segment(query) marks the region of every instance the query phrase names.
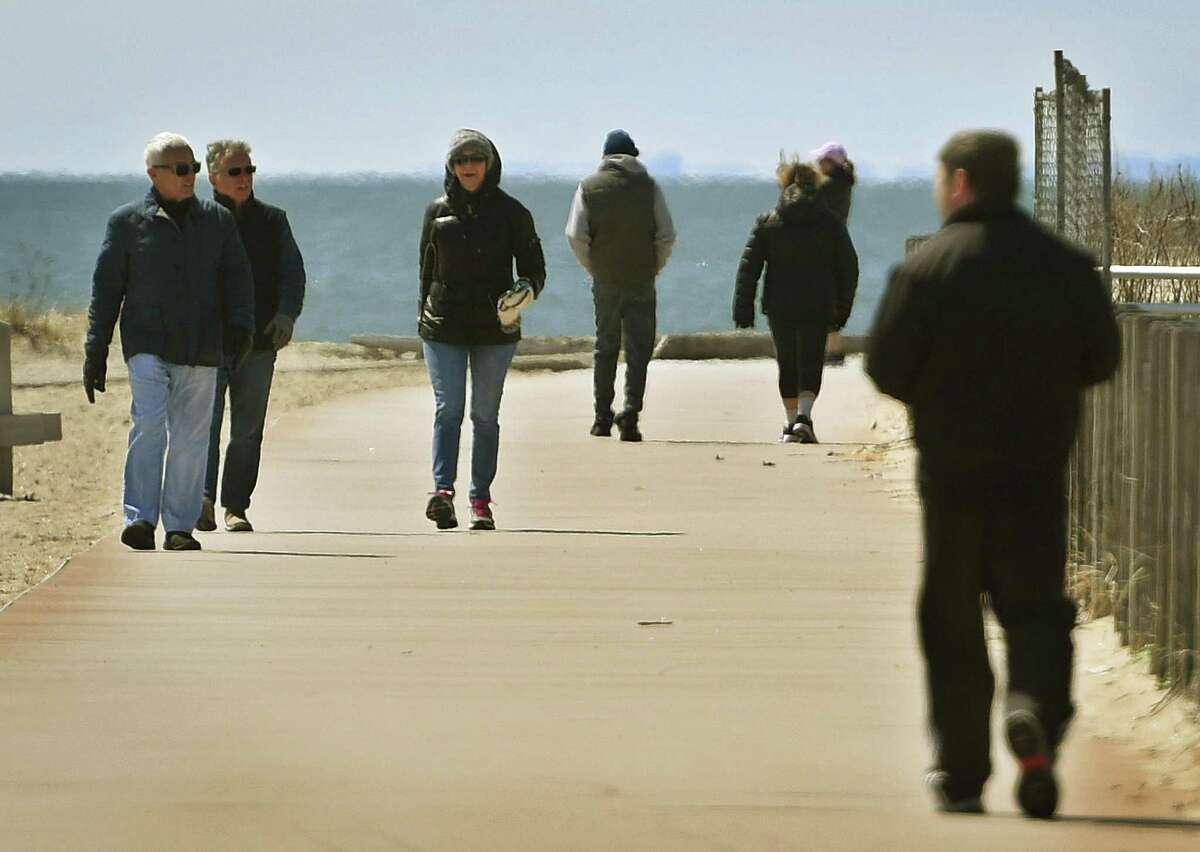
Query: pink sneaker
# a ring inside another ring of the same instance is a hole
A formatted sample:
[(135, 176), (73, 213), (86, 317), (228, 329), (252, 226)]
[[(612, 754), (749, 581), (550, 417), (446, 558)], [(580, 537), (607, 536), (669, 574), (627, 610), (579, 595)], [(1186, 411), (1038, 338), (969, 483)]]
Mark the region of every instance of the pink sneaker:
[(470, 499), (470, 513), (471, 517), (470, 526), (470, 530), (495, 530), (495, 521), (490, 506), (490, 501), (486, 499)]

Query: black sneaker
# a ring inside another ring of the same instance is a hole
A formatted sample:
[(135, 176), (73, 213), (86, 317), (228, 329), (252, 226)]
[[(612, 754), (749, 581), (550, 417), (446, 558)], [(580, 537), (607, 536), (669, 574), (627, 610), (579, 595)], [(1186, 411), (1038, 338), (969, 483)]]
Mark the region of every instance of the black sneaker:
[(202, 499), (202, 504), (201, 513), (194, 528), (199, 531), (209, 532), (217, 530), (215, 518), (215, 507), (213, 499), (206, 495)]
[(623, 411), (614, 418), (614, 424), (618, 427), (620, 440), (624, 442), (642, 442), (642, 435), (638, 428), (638, 413), (629, 411)]
[(612, 427), (613, 423), (612, 418), (606, 418), (597, 416), (590, 430), (590, 435), (598, 437), (610, 437), (612, 433)]
[(1031, 710), (1021, 709), (1010, 712), (1006, 717), (1005, 724), (1008, 743), (1020, 766), (1020, 773), (1015, 792), (1018, 803), (1026, 815), (1041, 819), (1050, 819), (1056, 811), (1059, 796), (1057, 783), (1053, 771), (1053, 757), (1048, 748), (1044, 729), (1041, 722)]
[(167, 531), (165, 539), (163, 549), (169, 551), (196, 551), (201, 550), (201, 543), (195, 539), (190, 532), (184, 531)]
[(431, 496), (426, 508), (426, 518), (435, 521), (437, 528), (441, 530), (454, 528), (458, 526), (453, 504), (453, 492), (442, 490), (434, 492)]
[(937, 809), (940, 813), (955, 814), (981, 814), (985, 812), (980, 795), (957, 796), (953, 794), (950, 788), (950, 775), (943, 770), (932, 770), (925, 777), (925, 784), (934, 797)]
[(154, 550), (156, 546), (155, 539), (155, 527), (145, 520), (139, 520), (125, 527), (121, 534), (120, 539), (122, 543), (134, 550)]
[(818, 443), (813, 424), (811, 418), (805, 415), (799, 415), (791, 428), (791, 432), (798, 438), (800, 443), (810, 444), (814, 444)]

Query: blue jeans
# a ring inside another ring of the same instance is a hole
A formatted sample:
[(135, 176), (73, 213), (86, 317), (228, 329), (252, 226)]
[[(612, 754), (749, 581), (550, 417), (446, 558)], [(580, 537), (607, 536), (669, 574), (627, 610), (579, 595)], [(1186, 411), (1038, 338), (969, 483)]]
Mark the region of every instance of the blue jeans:
[(505, 378), (516, 350), (516, 344), (482, 345), (469, 346), (424, 341), (424, 354), (435, 398), (435, 412), (433, 438), (433, 477), (435, 490), (453, 491), (457, 474), (461, 427), (466, 407), (466, 377), (469, 362), (471, 375), (471, 419), (473, 427), (473, 440), (470, 499), (491, 499), (490, 488), (496, 474), (499, 442), (499, 411)]
[(653, 355), (656, 331), (656, 292), (653, 281), (648, 284), (593, 284), (596, 333), (594, 352), (594, 403), (596, 419), (611, 421), (615, 394), (614, 385), (623, 336), (626, 360), (624, 411), (636, 414), (642, 411), (649, 363)]
[(227, 509), (242, 515), (249, 508), (252, 494), (257, 483), (266, 415), (276, 359), (275, 350), (256, 351), (250, 354), (236, 372), (221, 367), (217, 373), (215, 399), (212, 410), (207, 469), (204, 488), (204, 495), (215, 500), (220, 459), (220, 440), (227, 390), (230, 398), (230, 441), (225, 453), (225, 464), (220, 493), (221, 504)]
[(160, 516), (165, 530), (191, 532), (200, 513), (202, 492), (216, 374), (215, 367), (193, 367), (170, 364), (151, 354), (138, 354), (128, 360), (128, 369), (133, 401), (131, 411), (132, 421), (124, 477), (124, 521), (127, 526), (137, 521), (145, 521), (157, 527)]

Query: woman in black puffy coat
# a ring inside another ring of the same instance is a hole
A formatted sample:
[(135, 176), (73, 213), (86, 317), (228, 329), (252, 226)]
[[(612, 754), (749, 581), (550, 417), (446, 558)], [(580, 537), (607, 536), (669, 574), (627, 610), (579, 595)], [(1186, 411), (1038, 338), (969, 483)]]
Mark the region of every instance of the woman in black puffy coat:
[(845, 225), (817, 198), (818, 176), (811, 166), (794, 160), (781, 162), (776, 172), (782, 195), (776, 207), (758, 217), (744, 251), (737, 273), (733, 309), (734, 324), (740, 328), (753, 328), (755, 299), (759, 279), (766, 267), (761, 305), (774, 339), (779, 373), (779, 390), (787, 418), (781, 439), (786, 442), (817, 443), (811, 412), (821, 386), (827, 332), (832, 328), (841, 328), (848, 318), (858, 283), (858, 259)]
[(545, 260), (530, 212), (519, 202), (500, 189), (501, 159), (493, 143), (480, 132), (463, 128), (453, 136), (446, 159), (444, 194), (427, 207), (420, 243), (420, 305), (419, 330), (435, 399), (433, 446), (433, 491), (425, 513), (441, 530), (457, 526), (454, 503), (461, 428), (465, 410), (468, 368), (471, 381), (471, 417), (474, 433), (469, 497), (472, 529), (495, 529), (490, 489), (497, 470), (499, 436), (498, 414), (505, 378), (520, 336), (519, 311), (539, 294), (545, 282)]

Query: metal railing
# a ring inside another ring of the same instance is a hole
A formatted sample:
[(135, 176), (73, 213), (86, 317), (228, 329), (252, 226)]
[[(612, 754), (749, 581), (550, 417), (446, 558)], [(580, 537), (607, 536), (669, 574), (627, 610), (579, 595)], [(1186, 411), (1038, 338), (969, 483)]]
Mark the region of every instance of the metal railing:
[(1146, 652), (1151, 671), (1168, 686), (1187, 690), (1200, 701), (1200, 404), (1200, 305), (1157, 306), (1117, 306), (1123, 346), (1122, 362), (1116, 378), (1084, 395), (1079, 436), (1072, 458), (1069, 480), (1071, 565), (1069, 574), (1073, 595), (1093, 618), (1112, 614), (1119, 637), (1135, 652)]

